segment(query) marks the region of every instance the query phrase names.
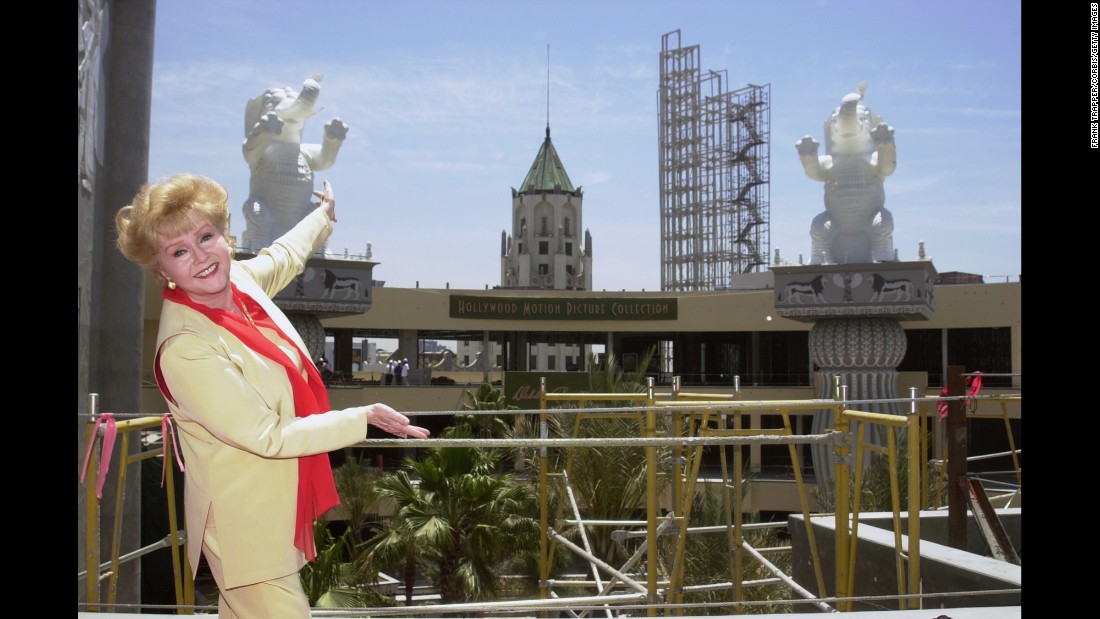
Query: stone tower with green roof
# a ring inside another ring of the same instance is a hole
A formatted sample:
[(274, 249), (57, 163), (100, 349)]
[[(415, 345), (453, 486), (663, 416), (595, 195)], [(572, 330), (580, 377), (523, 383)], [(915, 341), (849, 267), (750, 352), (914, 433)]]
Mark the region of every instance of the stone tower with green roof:
[(581, 243), (583, 191), (581, 187), (574, 187), (551, 141), (548, 125), (545, 138), (519, 190), (512, 188), (512, 231), (502, 231), (501, 248), (501, 288), (567, 290), (592, 290), (591, 266), (592, 242), (590, 234), (586, 229)]

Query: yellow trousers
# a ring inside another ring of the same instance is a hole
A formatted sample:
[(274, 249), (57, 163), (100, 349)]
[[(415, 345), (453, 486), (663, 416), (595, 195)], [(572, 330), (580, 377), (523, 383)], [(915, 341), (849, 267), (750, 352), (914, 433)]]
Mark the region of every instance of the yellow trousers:
[(310, 619), (311, 613), (308, 598), (301, 584), (300, 576), (297, 572), (275, 579), (229, 589), (225, 589), (216, 526), (211, 510), (203, 539), (203, 552), (219, 590), (218, 613), (219, 619)]

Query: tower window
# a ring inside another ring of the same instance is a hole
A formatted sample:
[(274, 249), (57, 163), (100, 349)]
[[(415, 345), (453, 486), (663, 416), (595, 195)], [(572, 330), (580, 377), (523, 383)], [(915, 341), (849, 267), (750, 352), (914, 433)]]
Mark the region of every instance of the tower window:
[(548, 255), (549, 251), (548, 250), (548, 241), (539, 241), (539, 255)]
[(539, 264), (538, 267), (538, 273), (541, 275), (545, 275), (549, 273), (549, 268), (547, 264)]
[(567, 256), (572, 256), (573, 254), (573, 244), (571, 243), (566, 243), (565, 246), (565, 252)]

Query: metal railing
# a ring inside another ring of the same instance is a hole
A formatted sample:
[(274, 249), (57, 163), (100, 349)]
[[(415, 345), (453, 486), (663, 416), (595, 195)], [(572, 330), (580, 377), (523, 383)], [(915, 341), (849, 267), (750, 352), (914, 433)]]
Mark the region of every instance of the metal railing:
[[(101, 487), (99, 483), (85, 483), (85, 571), (78, 573), (78, 579), (86, 582), (85, 595), (89, 610), (99, 612), (100, 590), (103, 579), (108, 579), (106, 606), (107, 610), (115, 610), (120, 565), (167, 546), (171, 551), (174, 591), (180, 614), (194, 614), (185, 609), (194, 598), (194, 584), (186, 553), (186, 535), (177, 524), (174, 475), (165, 474), (165, 488), (168, 509), (169, 535), (162, 540), (121, 556), (126, 478), (131, 466), (151, 458), (163, 457), (165, 466), (171, 466), (172, 432), (164, 431), (166, 419), (162, 417), (143, 417), (127, 420), (116, 421), (112, 413), (99, 413), (98, 408), (98, 394), (89, 394), (89, 414), (87, 434), (90, 439), (86, 459), (85, 474), (91, 470), (94, 479), (104, 479), (109, 462), (100, 462), (101, 453), (109, 455), (113, 450), (113, 444), (105, 444), (105, 440), (113, 440), (115, 433), (122, 438), (117, 452), (118, 458), (114, 519), (111, 524), (110, 559), (101, 563), (100, 497)], [(131, 454), (131, 438), (137, 433), (140, 442), (140, 433), (152, 430), (162, 430), (163, 449), (142, 450)]]
[[(532, 448), (538, 451), (539, 536), (539, 600), (476, 604), (478, 611), (527, 609), (540, 612), (567, 607), (611, 613), (611, 608), (644, 608), (650, 617), (662, 610), (674, 615), (694, 606), (685, 595), (702, 591), (729, 589), (734, 597), (727, 604), (739, 612), (752, 607), (745, 588), (785, 587), (793, 603), (809, 603), (826, 612), (850, 611), (855, 600), (856, 560), (865, 452), (888, 460), (893, 518), (899, 608), (921, 608), (920, 510), (938, 502), (938, 494), (928, 492), (937, 476), (943, 480), (946, 458), (928, 457), (937, 448), (930, 426), (940, 422), (935, 397), (897, 399), (910, 407), (906, 415), (863, 412), (838, 389), (836, 400), (744, 401), (739, 388), (728, 394), (697, 394), (681, 390), (677, 380), (669, 393), (656, 394), (651, 380), (643, 393), (547, 393), (543, 378), (537, 410), (506, 410), (507, 414), (539, 416), (539, 437), (523, 439), (430, 439), (429, 444), (411, 439), (370, 439), (358, 444), (364, 447), (483, 447)], [(754, 448), (765, 445), (787, 445), (812, 559), (816, 592), (805, 589), (767, 557), (792, 551), (789, 546), (755, 548), (746, 538), (745, 531), (786, 526), (782, 523), (744, 522), (746, 484), (742, 447)], [(575, 450), (594, 447), (638, 447), (644, 452), (645, 472), (644, 520), (604, 521), (584, 516), (584, 509), (593, 497), (577, 496), (571, 481)], [(100, 610), (100, 580), (110, 578), (106, 607), (114, 608), (119, 564), (166, 545), (171, 548), (178, 613), (193, 614), (194, 584), (186, 555), (186, 541), (177, 524), (172, 475), (166, 476), (171, 534), (162, 542), (120, 557), (122, 492), (117, 493), (110, 562), (99, 564), (99, 498), (89, 483), (86, 488), (86, 564), (94, 567), (94, 576), (85, 572), (88, 610)], [(831, 444), (835, 454), (835, 593), (830, 598), (811, 520), (811, 497), (803, 480), (797, 445)], [(729, 581), (688, 584), (685, 575), (689, 535), (725, 533), (730, 559)], [(724, 526), (691, 526), (692, 504), (697, 493), (704, 448), (720, 447)], [(163, 448), (129, 455), (130, 435), (155, 429), (165, 421), (160, 417), (143, 417), (114, 424), (122, 438), (117, 488), (123, 488), (128, 465), (153, 457), (170, 458), (171, 432), (163, 432)], [(612, 534), (622, 540), (641, 537), (642, 542), (621, 566), (610, 565), (592, 551), (586, 536), (597, 527), (618, 527)], [(588, 563), (592, 578), (583, 581), (556, 579), (552, 573), (554, 552), (562, 547)], [(581, 429), (587, 420), (625, 419), (638, 425), (635, 436), (584, 437)], [(825, 409), (835, 413), (836, 429), (820, 434), (796, 434), (790, 418)], [(1018, 455), (1012, 440), (1008, 406), (1021, 406), (1021, 397), (997, 395), (970, 399), (1000, 405), (1000, 414), (972, 412), (972, 416), (1005, 419), (1018, 483), (1021, 479)], [(574, 424), (569, 437), (550, 437), (549, 420), (554, 415), (573, 415)], [(864, 440), (869, 425), (888, 427), (885, 446)], [(591, 587), (596, 595), (559, 598), (555, 588)], [(772, 576), (746, 582), (746, 566), (754, 561)], [(907, 505), (900, 504), (899, 458), (906, 462)], [(763, 415), (779, 415), (782, 428), (762, 428), (753, 419)], [(89, 433), (101, 436), (93, 393)], [(658, 539), (672, 537), (672, 555), (660, 556)], [(99, 455), (95, 449), (88, 451), (92, 471), (99, 471)], [(400, 614), (394, 609), (361, 609), (377, 616)], [(432, 606), (436, 612), (458, 611), (471, 605)], [(907, 515), (907, 545), (902, 545), (901, 510)], [(894, 432), (906, 434), (905, 451), (901, 454)], [(563, 535), (559, 527), (576, 527), (574, 536)], [(461, 414), (498, 414), (502, 412), (462, 410)], [(732, 463), (727, 461), (726, 447), (733, 447)], [(416, 414), (447, 414), (437, 411)]]

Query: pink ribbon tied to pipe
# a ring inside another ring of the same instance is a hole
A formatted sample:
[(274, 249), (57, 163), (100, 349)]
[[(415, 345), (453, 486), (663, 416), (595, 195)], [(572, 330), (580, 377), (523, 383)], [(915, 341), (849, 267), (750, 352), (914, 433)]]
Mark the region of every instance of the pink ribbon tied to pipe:
[(178, 442), (176, 439), (174, 428), (170, 413), (167, 412), (163, 415), (161, 423), (162, 443), (164, 452), (163, 457), (162, 474), (161, 487), (163, 487), (165, 482), (167, 464), (171, 459), (168, 450), (168, 440), (170, 436), (176, 460), (179, 465), (180, 471), (185, 471), (184, 465), (180, 456), (178, 449)]
[(106, 412), (99, 415), (96, 421), (90, 436), (80, 480), (83, 484), (90, 458), (100, 427), (103, 426), (104, 432), (96, 490), (96, 498), (102, 498), (102, 490), (107, 473), (117, 431), (113, 413)]

